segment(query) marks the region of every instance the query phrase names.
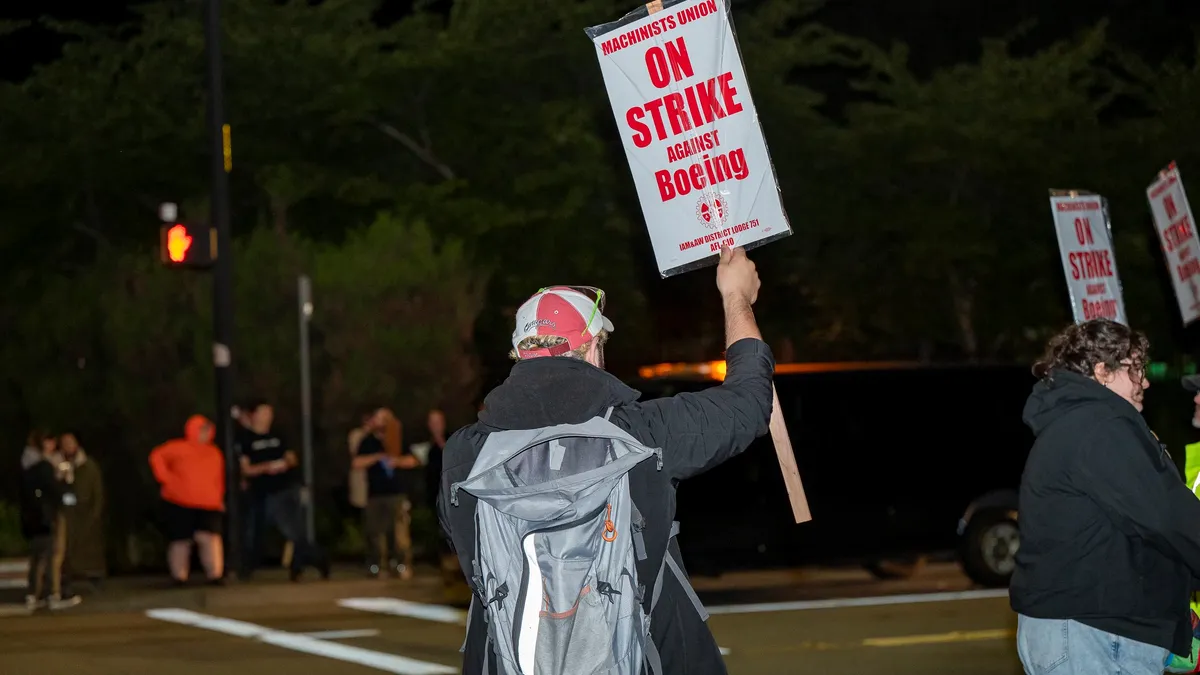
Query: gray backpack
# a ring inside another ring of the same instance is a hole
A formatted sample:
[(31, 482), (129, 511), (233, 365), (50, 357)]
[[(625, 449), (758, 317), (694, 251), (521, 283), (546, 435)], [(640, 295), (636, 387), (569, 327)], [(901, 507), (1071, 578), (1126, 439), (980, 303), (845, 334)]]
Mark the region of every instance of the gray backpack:
[[(630, 498), (628, 472), (643, 461), (654, 459), (662, 470), (662, 450), (648, 448), (608, 420), (611, 410), (582, 424), (490, 433), (467, 479), (451, 485), (451, 503), (456, 506), (459, 489), (476, 497), (476, 543), (471, 582), (485, 609), (488, 629), (488, 658), (495, 647), (499, 675), (639, 675), (645, 662), (651, 672), (662, 672), (649, 632), (651, 620), (643, 608), (644, 584), (639, 580), (635, 560), (647, 558), (641, 532), (644, 521)], [(663, 563), (682, 575), (669, 552)], [(660, 570), (654, 596), (655, 601), (663, 578)], [(699, 606), (689, 584), (683, 586)]]

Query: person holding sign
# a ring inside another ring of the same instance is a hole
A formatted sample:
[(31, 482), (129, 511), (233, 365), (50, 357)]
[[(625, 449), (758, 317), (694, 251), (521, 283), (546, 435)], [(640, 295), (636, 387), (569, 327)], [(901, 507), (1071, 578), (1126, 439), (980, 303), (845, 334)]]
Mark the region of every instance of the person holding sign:
[(1170, 654), (1191, 658), (1193, 630), (1188, 603), (1193, 577), (1200, 577), (1200, 503), (1181, 479), (1173, 461), (1141, 415), (1148, 345), (1144, 336), (1113, 320), (1097, 319), (1070, 326), (1049, 342), (1046, 353), (1033, 370), (1040, 379), (1026, 403), (1023, 418), (1037, 436), (1024, 470), (1019, 493), (1021, 544), (1010, 588), (1011, 607), (1018, 613), (1018, 651), (1027, 673), (1085, 674), (1115, 672), (1137, 675), (1160, 675), (1171, 663)]
[[(600, 672), (620, 673), (723, 675), (726, 670), (718, 647), (705, 622), (707, 615), (691, 587), (676, 543), (675, 492), (678, 482), (713, 468), (740, 453), (767, 431), (771, 414), (774, 357), (761, 337), (752, 309), (760, 287), (757, 271), (742, 249), (722, 249), (715, 277), (725, 311), (727, 376), (721, 386), (639, 403), (639, 393), (604, 371), (604, 345), (614, 326), (604, 313), (604, 293), (595, 289), (559, 286), (541, 289), (518, 309), (511, 354), (517, 361), (506, 381), (487, 395), (477, 422), (452, 434), (445, 447), (438, 502), (439, 519), (474, 590), (464, 649), (463, 674)], [(508, 497), (506, 527), (485, 530), (496, 494)], [(598, 503), (578, 486), (605, 472), (614, 472)], [(565, 550), (554, 548), (555, 538), (574, 528), (581, 531)], [(525, 440), (496, 454), (514, 433)], [(571, 425), (608, 435), (568, 433)], [(492, 556), (497, 548), (516, 551), (516, 556)], [(562, 525), (546, 525), (556, 517)]]

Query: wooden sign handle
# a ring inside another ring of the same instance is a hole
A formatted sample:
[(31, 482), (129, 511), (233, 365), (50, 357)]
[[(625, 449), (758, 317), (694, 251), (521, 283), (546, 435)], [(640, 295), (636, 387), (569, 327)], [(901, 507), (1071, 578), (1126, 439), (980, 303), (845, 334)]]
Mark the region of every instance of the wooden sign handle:
[(812, 517), (797, 466), (791, 442), (784, 420), (777, 391), (772, 384), (773, 404), (769, 426), (770, 433), (777, 453), (777, 457), (788, 494), (796, 524), (812, 521)]

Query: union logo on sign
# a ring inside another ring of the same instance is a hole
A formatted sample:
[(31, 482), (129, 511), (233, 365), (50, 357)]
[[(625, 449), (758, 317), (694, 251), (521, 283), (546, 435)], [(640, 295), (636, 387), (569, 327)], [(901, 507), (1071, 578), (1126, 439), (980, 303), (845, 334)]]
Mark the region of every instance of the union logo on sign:
[(720, 226), (724, 225), (728, 218), (729, 205), (727, 196), (723, 194), (704, 194), (698, 201), (696, 211), (698, 220), (706, 227), (710, 229), (716, 229)]

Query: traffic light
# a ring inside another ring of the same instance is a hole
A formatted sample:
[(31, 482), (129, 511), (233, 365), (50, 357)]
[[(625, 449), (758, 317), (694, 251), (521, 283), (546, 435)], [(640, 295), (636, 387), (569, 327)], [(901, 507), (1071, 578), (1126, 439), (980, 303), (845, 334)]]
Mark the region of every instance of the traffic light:
[(201, 268), (211, 266), (217, 257), (216, 230), (205, 224), (175, 222), (162, 225), (160, 232), (160, 249), (162, 262), (169, 267), (196, 267)]

